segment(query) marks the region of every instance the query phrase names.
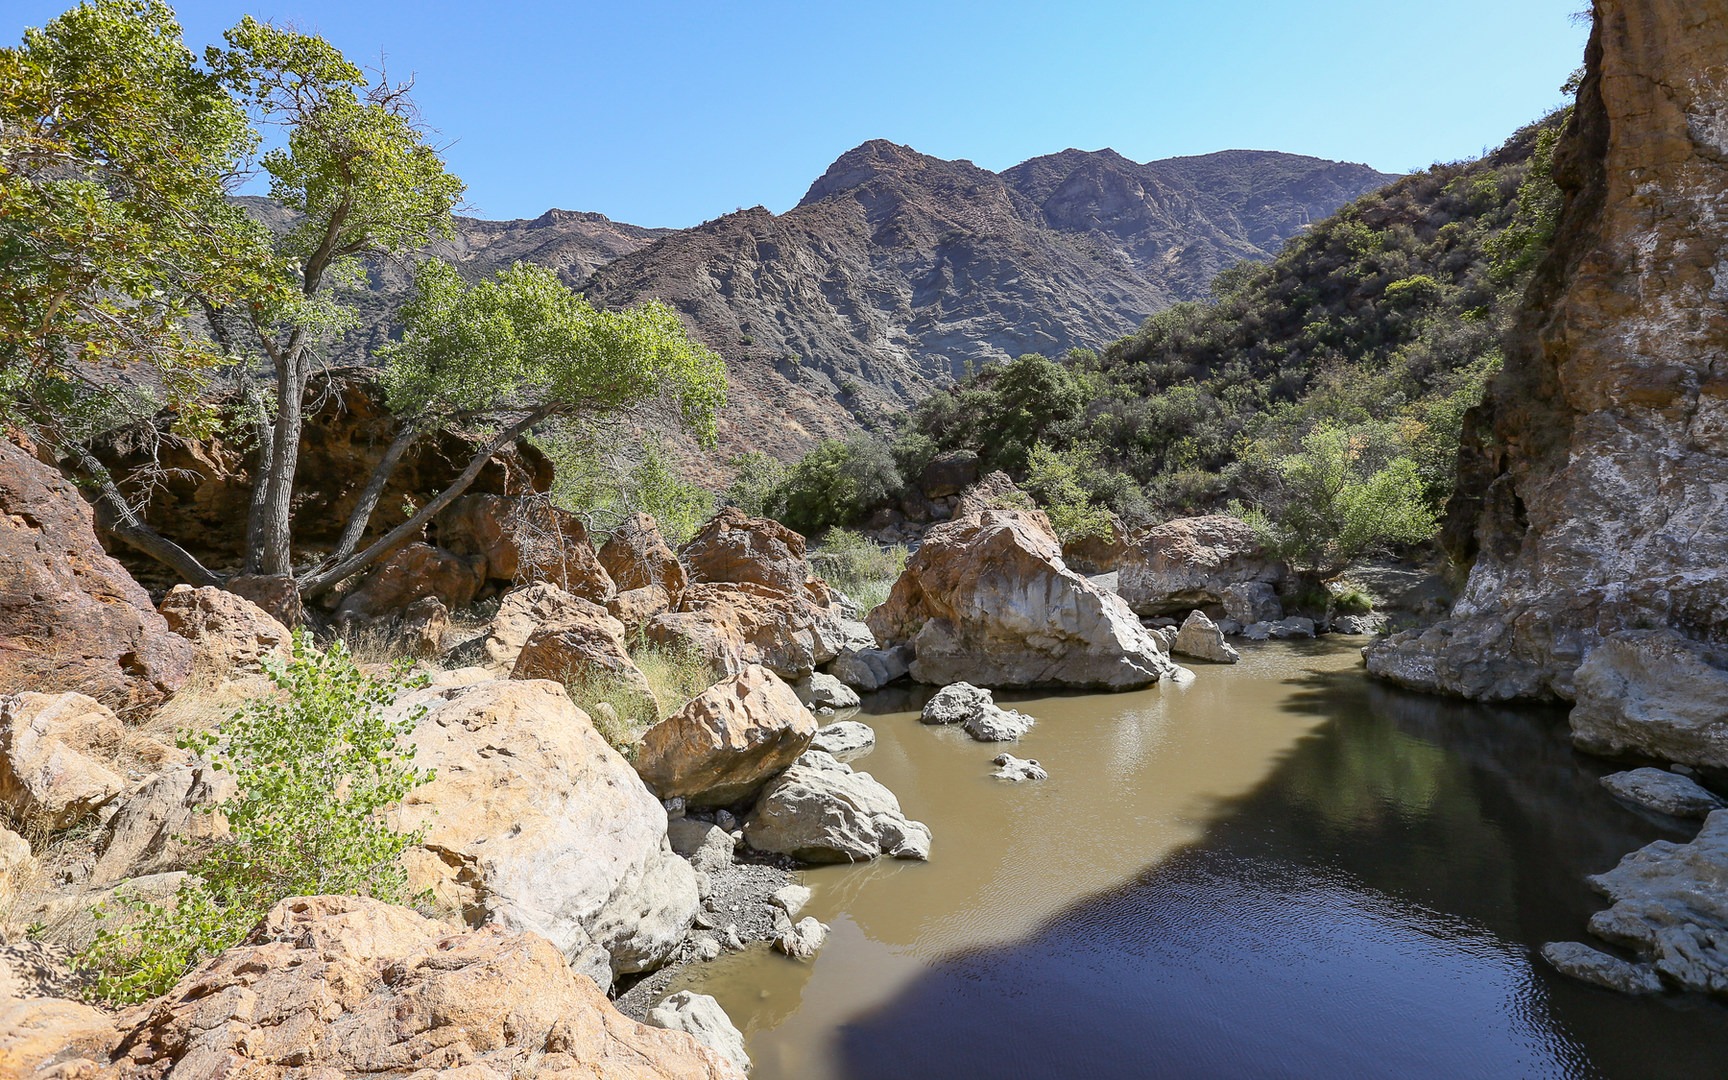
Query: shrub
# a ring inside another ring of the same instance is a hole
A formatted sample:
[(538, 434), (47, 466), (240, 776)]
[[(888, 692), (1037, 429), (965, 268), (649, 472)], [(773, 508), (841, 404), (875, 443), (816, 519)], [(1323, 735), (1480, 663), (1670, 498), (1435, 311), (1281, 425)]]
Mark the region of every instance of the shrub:
[(893, 496), (901, 488), (901, 478), (889, 449), (881, 441), (866, 435), (856, 435), (845, 441), (825, 441), (807, 454), (792, 469), (784, 484), (784, 524), (808, 536), (834, 526), (859, 524), (870, 511)]
[(715, 676), (706, 659), (689, 650), (671, 646), (640, 644), (632, 653), (632, 658), (650, 686), (646, 696), (633, 681), (606, 671), (590, 671), (564, 678), (564, 685), (573, 702), (590, 716), (597, 732), (619, 753), (633, 761), (643, 732), (714, 683)]
[(212, 845), (194, 864), (194, 877), (164, 904), (121, 898), (117, 910), (97, 910), (104, 924), (82, 958), (97, 973), (96, 996), (117, 1003), (134, 1002), (162, 993), (197, 961), (237, 944), (275, 902), (293, 895), (353, 894), (399, 903), (410, 899), (400, 855), (421, 837), (393, 829), (383, 814), (433, 775), (412, 765), (415, 749), (402, 743), (420, 717), (418, 710), (390, 717), (385, 710), (402, 692), (423, 684), (398, 667), (382, 680), (363, 673), (340, 642), (319, 654), (303, 631), (295, 632), (291, 660), (266, 659), (266, 670), (280, 693), (251, 699), (219, 733), (187, 732), (179, 743), (235, 777), (238, 792), (212, 809), (226, 817), (230, 835)]
[(732, 460), (733, 480), (721, 497), (723, 502), (756, 517), (779, 517), (783, 510), (783, 494), (781, 490), (788, 472), (787, 466), (765, 453), (751, 451)]
[(858, 533), (842, 529), (832, 529), (824, 536), (821, 546), (809, 556), (812, 565), (824, 579), (867, 611), (885, 602), (894, 583), (905, 569), (909, 551), (902, 545), (885, 546), (874, 543)]
[(1081, 470), (1093, 466), (1092, 454), (1077, 449), (1058, 454), (1039, 441), (1029, 454), (1025, 485), (1027, 490), (1045, 510), (1059, 538), (1066, 542), (1092, 537), (1109, 537), (1112, 531), (1109, 511), (1093, 502), (1081, 480)]

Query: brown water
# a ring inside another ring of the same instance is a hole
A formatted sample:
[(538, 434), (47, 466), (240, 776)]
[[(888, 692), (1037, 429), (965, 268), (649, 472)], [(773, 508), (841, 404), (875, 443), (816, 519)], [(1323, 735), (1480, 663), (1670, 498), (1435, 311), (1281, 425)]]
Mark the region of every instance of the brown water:
[(1042, 761), (1051, 780), (1017, 786), (990, 777), (993, 747), (916, 722), (920, 697), (880, 695), (866, 706), (879, 746), (853, 766), (882, 780), (935, 835), (932, 862), (817, 868), (802, 875), (815, 892), (810, 911), (834, 929), (820, 956), (804, 965), (757, 948), (689, 973), (678, 987), (714, 994), (746, 1035), (758, 1080), (873, 1080), (890, 1077), (1397, 1076), (1728, 1077), (1728, 1009), (1695, 999), (1631, 1000), (1559, 979), (1533, 953), (1546, 940), (1577, 937), (1597, 902), (1581, 879), (1648, 840), (1686, 833), (1618, 806), (1595, 783), (1604, 766), (1570, 751), (1554, 712), (1495, 710), (1408, 695), (1368, 682), (1349, 646), (1275, 643), (1251, 648), (1237, 667), (1200, 667), (1197, 681), (1127, 695), (1025, 696), (1015, 703), (1039, 724), (1013, 752)]

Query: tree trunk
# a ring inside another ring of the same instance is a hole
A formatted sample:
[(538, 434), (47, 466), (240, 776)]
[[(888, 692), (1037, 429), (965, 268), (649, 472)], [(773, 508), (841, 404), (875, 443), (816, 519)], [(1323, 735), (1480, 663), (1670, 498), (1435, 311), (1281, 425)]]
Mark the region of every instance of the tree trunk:
[(361, 494), (341, 535), (325, 564), (329, 565), (346, 559), (357, 547), (384, 490), (404, 454), (418, 436), (418, 427), (410, 420), (404, 419), (400, 429), (373, 472)]
[(277, 393), (277, 413), (271, 434), (269, 459), (259, 461), (263, 471), (257, 481), (265, 487), (248, 538), (248, 564), (254, 566), (257, 575), (286, 576), (292, 573), (291, 510), (304, 417), (304, 401), (309, 372), (308, 358), (297, 331), (278, 366)]
[(105, 531), (137, 550), (176, 571), (185, 581), (196, 586), (221, 586), (222, 579), (181, 546), (152, 529), (139, 518), (118, 488), (105, 466), (84, 448), (73, 442), (64, 445), (71, 454), (78, 468), (96, 487), (95, 513), (97, 522)]

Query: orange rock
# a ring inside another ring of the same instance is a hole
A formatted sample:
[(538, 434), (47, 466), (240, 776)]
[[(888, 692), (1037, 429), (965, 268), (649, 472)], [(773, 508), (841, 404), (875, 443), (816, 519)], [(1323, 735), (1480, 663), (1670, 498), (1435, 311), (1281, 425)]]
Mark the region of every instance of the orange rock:
[(645, 732), (635, 764), (638, 773), (662, 799), (682, 796), (693, 807), (727, 806), (752, 797), (769, 779), (792, 764), (807, 749), (819, 726), (791, 688), (767, 668), (755, 664), (701, 693), (677, 712)]

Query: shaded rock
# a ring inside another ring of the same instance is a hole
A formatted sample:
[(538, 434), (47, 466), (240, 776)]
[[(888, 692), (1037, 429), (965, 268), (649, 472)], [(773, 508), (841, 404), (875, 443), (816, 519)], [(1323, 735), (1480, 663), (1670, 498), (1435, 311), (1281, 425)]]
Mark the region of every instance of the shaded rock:
[(980, 515), (991, 510), (1018, 510), (1031, 511), (1035, 504), (1029, 495), (1020, 489), (1006, 473), (998, 470), (983, 477), (962, 492), (949, 517), (955, 521)]
[(815, 672), (793, 684), (793, 688), (802, 703), (812, 709), (824, 707), (837, 710), (858, 707), (861, 700), (855, 691), (833, 675), (821, 672)]
[(1036, 759), (1020, 759), (1005, 753), (993, 758), (993, 763), (999, 767), (993, 775), (998, 778), (1015, 782), (1030, 781), (1040, 781), (1048, 779), (1048, 773)]
[(471, 605), (484, 580), (481, 564), (423, 542), (413, 542), (396, 551), (363, 584), (344, 599), (336, 612), (338, 621), (349, 623), (393, 618), (417, 600), (434, 596), (448, 608), (459, 609)]
[(1728, 803), (1687, 777), (1660, 769), (1646, 767), (1601, 777), (1601, 784), (1618, 798), (1674, 817), (1703, 819)]
[(92, 698), (76, 693), (47, 694), (28, 692), (0, 697), (0, 801), (17, 821), (39, 821), (47, 828), (57, 830), (77, 824), (117, 797), (125, 788), (125, 781), (110, 768), (118, 756), (125, 732), (114, 712)]
[(824, 943), (829, 932), (829, 927), (813, 917), (806, 917), (794, 923), (787, 915), (776, 912), (776, 923), (778, 933), (773, 943), (775, 949), (796, 960), (812, 959)]
[(114, 1019), (102, 1011), (82, 1003), (55, 997), (25, 996), (13, 997), (0, 993), (0, 1076), (21, 1078), (36, 1075), (55, 1075), (41, 1071), (44, 1064), (52, 1061), (61, 1076), (93, 1075), (96, 1060), (104, 1057), (115, 1036)]
[(40, 692), (80, 691), (118, 710), (152, 709), (181, 687), (190, 676), (195, 651), (192, 645), (171, 631), (144, 591), (122, 565), (106, 554), (97, 539), (92, 511), (70, 481), (0, 436), (0, 568), (0, 689), (28, 687)]
[(866, 755), (874, 748), (876, 739), (873, 728), (856, 721), (839, 721), (820, 728), (810, 744), (811, 748), (828, 754), (840, 762), (850, 761)]
[(1249, 640), (1260, 641), (1271, 639), (1315, 638), (1316, 628), (1313, 620), (1303, 617), (1292, 617), (1274, 622), (1263, 622), (1244, 627), (1241, 635)]
[(1660, 993), (1663, 988), (1661, 980), (1652, 965), (1630, 963), (1580, 942), (1552, 942), (1542, 946), (1541, 955), (1557, 970), (1570, 977), (1622, 993), (1637, 995)]
[(1267, 582), (1257, 580), (1230, 584), (1223, 589), (1221, 601), (1226, 618), (1245, 626), (1261, 622), (1275, 622), (1284, 619), (1283, 607), (1275, 588)]
[(1666, 980), (1683, 989), (1728, 995), (1728, 890), (1721, 887), (1728, 878), (1728, 809), (1712, 812), (1696, 838), (1687, 845), (1658, 840), (1624, 857), (1613, 870), (1590, 877), (1591, 884), (1614, 903), (1591, 918), (1588, 929), (1597, 936), (1635, 951)]
[(232, 773), (213, 769), (202, 763), (176, 765), (154, 776), (135, 792), (122, 798), (97, 847), (97, 859), (88, 883), (93, 886), (111, 885), (130, 878), (183, 869), (201, 842), (228, 835), (226, 820), (208, 809), (238, 792)]
[(683, 817), (669, 822), (668, 835), (672, 848), (677, 854), (691, 862), (699, 872), (713, 872), (732, 864), (735, 844), (729, 833), (713, 823), (694, 818)]
[(867, 861), (885, 853), (898, 858), (928, 859), (931, 835), (925, 825), (905, 818), (893, 793), (865, 773), (858, 773), (835, 761), (832, 767), (818, 767), (801, 760), (769, 783), (743, 827), (747, 842), (758, 850), (785, 854), (807, 862), (819, 863)]
[(1387, 625), (1386, 618), (1378, 613), (1366, 615), (1345, 615), (1336, 617), (1331, 620), (1330, 629), (1332, 633), (1354, 636), (1366, 636), (1381, 633)]
[(594, 964), (594, 945), (609, 954), (612, 974), (651, 970), (669, 957), (690, 927), (698, 902), (693, 869), (669, 848), (665, 810), (556, 683), (501, 680), (454, 688), (432, 688), (407, 695), (393, 707), (398, 712), (426, 709), (411, 737), (418, 767), (436, 769), (436, 778), (408, 795), (393, 816), (403, 829), (424, 828), (425, 841), (404, 857), (414, 889), (430, 889), (441, 909), (459, 913), (470, 923), (486, 922), (542, 935), (579, 967)]
[(688, 1034), (742, 1072), (749, 1070), (751, 1063), (745, 1048), (743, 1037), (714, 997), (681, 990), (667, 997), (648, 1012), (647, 1021), (650, 1026)]
[(817, 729), (815, 720), (786, 683), (762, 666), (752, 666), (701, 693), (676, 712), (644, 733), (636, 758), (636, 772), (662, 797), (682, 796), (691, 807), (725, 806), (751, 798), (774, 775), (793, 763), (807, 749)]
[(651, 703), (655, 701), (649, 682), (625, 650), (625, 627), (597, 605), (578, 600), (584, 606), (566, 605), (557, 616), (540, 624), (524, 643), (511, 670), (511, 679), (548, 679), (563, 684), (611, 688), (640, 702)]
[(1635, 630), (1616, 633), (1600, 644), (1577, 670), (1574, 681), (1576, 704), (1569, 717), (1574, 743), (1589, 752), (1613, 756), (1635, 754), (1688, 764), (1728, 769), (1728, 654), (1663, 630)]
[(647, 514), (637, 513), (624, 521), (611, 533), (598, 552), (599, 561), (611, 576), (620, 592), (645, 588), (658, 589), (670, 599), (680, 595), (687, 582), (686, 573), (676, 553), (664, 538), (655, 519)]
[(147, 1009), (123, 1014), (115, 1056), (119, 1075), (134, 1077), (173, 1061), (175, 1075), (235, 1075), (284, 1080), (295, 1076), (440, 1075), (485, 1078), (519, 1075), (738, 1078), (743, 1073), (687, 1034), (641, 1025), (618, 1013), (594, 984), (570, 971), (559, 951), (541, 937), (495, 925), (468, 930), (361, 897), (292, 898), (276, 905), (244, 943), (199, 966)]
[(224, 584), (226, 589), (254, 604), (268, 615), (287, 627), (300, 627), (306, 623), (306, 614), (296, 581), (289, 575), (240, 575), (228, 579)]
[(478, 567), (482, 580), (513, 586), (545, 582), (579, 598), (603, 604), (616, 592), (613, 581), (597, 557), (581, 519), (551, 505), (545, 496), (506, 496), (484, 493), (463, 495), (437, 517), (438, 545)]
[(963, 680), (993, 686), (1062, 686), (1119, 689), (1147, 686), (1175, 670), (1161, 644), (1147, 633), (1120, 598), (1097, 587), (1062, 564), (1059, 547), (1042, 514), (1036, 512), (990, 511), (931, 529), (884, 604), (871, 612), (868, 621), (879, 642), (912, 645), (911, 675), (919, 681), (941, 685)]
[(1133, 550), (1133, 543), (1123, 522), (1116, 515), (1110, 514), (1108, 532), (1063, 541), (1061, 550), (1064, 561), (1070, 568), (1083, 574), (1100, 575), (1118, 572)]
[[(1232, 585), (1270, 585), (1283, 579), (1287, 571), (1283, 564), (1266, 554), (1248, 523), (1226, 514), (1174, 519), (1138, 535), (1134, 549), (1120, 566), (1118, 591), (1136, 613), (1143, 615), (1176, 614), (1209, 605), (1223, 605)], [(1226, 614), (1240, 622), (1265, 621), (1266, 610), (1251, 611), (1243, 605), (1263, 604), (1267, 592), (1255, 589), (1236, 593), (1236, 610), (1226, 608)]]
[(896, 646), (885, 649), (850, 649), (842, 651), (829, 666), (829, 672), (846, 685), (863, 692), (875, 691), (909, 674), (912, 657), (911, 649), (906, 646)]
[(451, 615), (444, 603), (436, 597), (426, 597), (416, 601), (403, 610), (393, 629), (398, 648), (406, 655), (418, 659), (433, 659), (442, 653), (444, 640), (451, 627)]
[(0, 1001), (13, 998), (73, 998), (82, 996), (88, 985), (88, 973), (81, 974), (73, 969), (75, 959), (71, 949), (63, 945), (51, 945), (41, 941), (16, 941), (0, 945)]
[(977, 454), (968, 450), (954, 450), (938, 455), (926, 464), (919, 477), (919, 487), (927, 498), (936, 499), (959, 494), (979, 479), (979, 464)]
[(264, 656), (287, 658), (290, 652), (291, 636), (289, 629), (257, 605), (235, 593), (215, 587), (193, 587), (182, 583), (170, 590), (158, 609), (170, 630), (191, 642), (211, 670), (224, 672), (234, 670), (259, 671)]
[(1224, 635), (1217, 625), (1201, 611), (1195, 610), (1189, 614), (1170, 644), (1170, 651), (1175, 654), (1221, 663), (1237, 663), (1240, 659), (1240, 654), (1224, 640)]

